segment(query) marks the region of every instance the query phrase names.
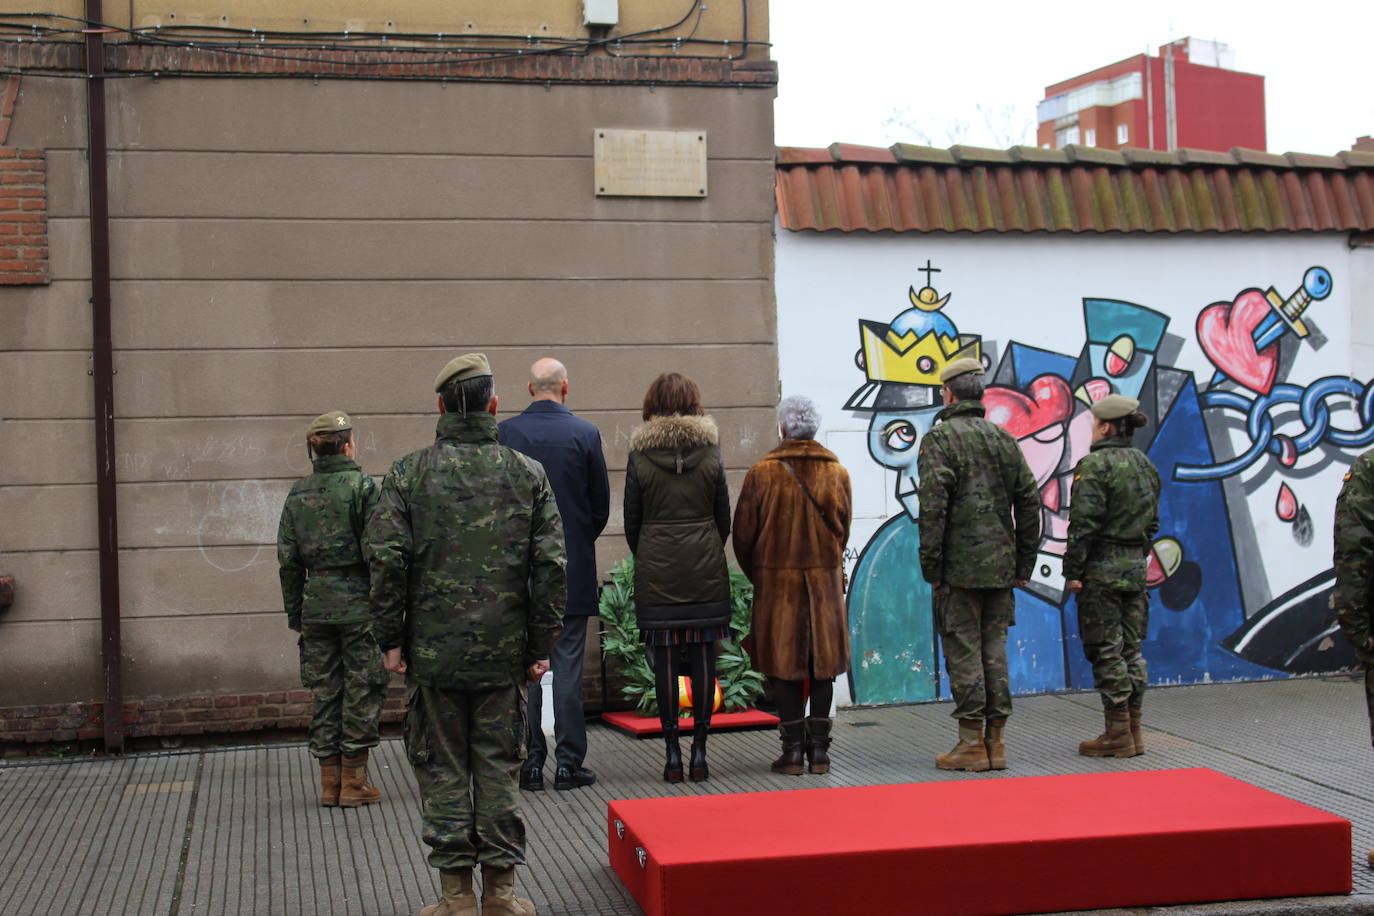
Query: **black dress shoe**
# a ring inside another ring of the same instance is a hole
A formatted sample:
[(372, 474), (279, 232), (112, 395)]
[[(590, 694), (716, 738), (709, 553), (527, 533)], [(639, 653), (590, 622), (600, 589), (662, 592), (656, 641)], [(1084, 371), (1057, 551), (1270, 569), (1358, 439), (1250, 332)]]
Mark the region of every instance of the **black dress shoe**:
[(542, 791), (544, 788), (544, 781), (542, 768), (521, 767), (519, 784), (521, 789), (527, 791)]
[(596, 774), (589, 769), (580, 767), (574, 768), (559, 766), (556, 772), (554, 786), (556, 790), (569, 790), (592, 785), (596, 782)]

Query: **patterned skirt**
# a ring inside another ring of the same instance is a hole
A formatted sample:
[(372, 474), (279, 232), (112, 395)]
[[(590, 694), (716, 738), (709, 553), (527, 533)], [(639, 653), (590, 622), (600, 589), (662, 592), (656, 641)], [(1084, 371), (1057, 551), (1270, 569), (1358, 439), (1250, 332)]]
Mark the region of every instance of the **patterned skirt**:
[(640, 629), (642, 641), (649, 646), (678, 646), (686, 644), (710, 643), (730, 637), (731, 633), (728, 625), (677, 628), (671, 629)]

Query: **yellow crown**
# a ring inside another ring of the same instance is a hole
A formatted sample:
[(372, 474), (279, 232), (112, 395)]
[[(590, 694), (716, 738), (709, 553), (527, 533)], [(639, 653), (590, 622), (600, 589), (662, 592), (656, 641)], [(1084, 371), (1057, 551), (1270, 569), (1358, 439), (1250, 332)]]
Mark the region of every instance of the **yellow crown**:
[[(963, 335), (938, 311), (949, 301), (949, 295), (939, 299), (934, 289), (925, 286), (918, 294), (914, 289), (908, 293), (914, 307), (890, 324), (860, 319), (861, 344), (866, 374), (870, 381), (927, 385), (938, 387), (940, 373), (949, 363), (962, 358), (981, 360), (981, 336)], [(899, 323), (908, 330), (898, 331)]]

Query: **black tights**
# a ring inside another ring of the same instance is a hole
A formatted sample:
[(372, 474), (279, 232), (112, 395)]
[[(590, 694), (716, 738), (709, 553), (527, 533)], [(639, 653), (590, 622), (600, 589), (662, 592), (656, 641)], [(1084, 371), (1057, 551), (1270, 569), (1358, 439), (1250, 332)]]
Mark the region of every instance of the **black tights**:
[(715, 643), (689, 643), (684, 646), (653, 646), (653, 664), (655, 675), (656, 697), (659, 707), (661, 724), (666, 728), (677, 725), (679, 704), (678, 681), (679, 652), (685, 652), (688, 656), (694, 704), (693, 716), (696, 723), (708, 724), (714, 703), (716, 667)]
[[(803, 698), (803, 689), (804, 681), (795, 681), (773, 678), (774, 695), (778, 710), (780, 721), (785, 722), (796, 722), (805, 716), (806, 702)], [(811, 681), (810, 706), (813, 716), (828, 718), (833, 700), (834, 679), (813, 679)]]

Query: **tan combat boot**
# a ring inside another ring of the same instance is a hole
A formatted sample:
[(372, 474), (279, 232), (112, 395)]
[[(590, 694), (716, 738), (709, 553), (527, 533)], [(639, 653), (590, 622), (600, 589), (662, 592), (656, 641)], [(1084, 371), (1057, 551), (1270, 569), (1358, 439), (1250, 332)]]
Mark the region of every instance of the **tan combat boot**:
[(1003, 770), (1007, 768), (1003, 738), (1003, 730), (1007, 720), (1005, 716), (986, 719), (986, 733), (984, 741), (989, 759), (990, 769), (997, 770)]
[(482, 868), (483, 890), (481, 901), (483, 916), (534, 916), (536, 911), (533, 902), (528, 899), (516, 897), (514, 892), (515, 880), (515, 866), (498, 867), (484, 864)]
[(354, 807), (377, 802), (381, 799), (381, 792), (369, 783), (367, 773), (368, 751), (363, 751), (360, 755), (350, 758), (343, 758), (341, 764), (341, 784), (339, 798), (339, 805), (345, 807)]
[(1104, 710), (1105, 722), (1104, 734), (1095, 739), (1079, 743), (1079, 753), (1084, 756), (1121, 758), (1134, 756), (1138, 753), (1131, 735), (1129, 714), (1126, 708), (1110, 709)]
[(333, 807), (339, 805), (341, 774), (340, 766), (341, 758), (338, 754), (327, 758), (318, 758), (320, 768), (321, 790), (320, 805), (324, 807)]
[(420, 912), (420, 916), (479, 916), (478, 900), (473, 890), (473, 877), (471, 868), (440, 870), (441, 888), (441, 899), (439, 903), (423, 908)]
[(1128, 706), (1131, 736), (1136, 749), (1137, 754), (1143, 754), (1146, 750), (1141, 727), (1142, 715), (1142, 706)]
[(936, 755), (935, 762), (938, 769), (980, 772), (990, 770), (988, 750), (984, 743), (983, 724), (979, 719), (959, 719), (959, 741), (949, 753)]

